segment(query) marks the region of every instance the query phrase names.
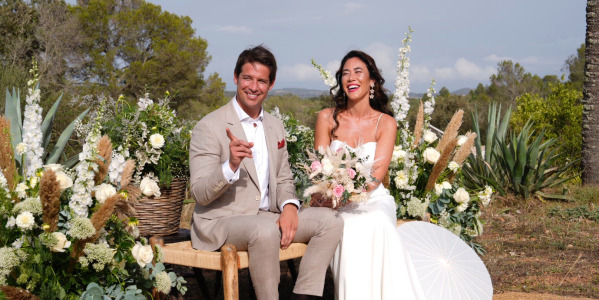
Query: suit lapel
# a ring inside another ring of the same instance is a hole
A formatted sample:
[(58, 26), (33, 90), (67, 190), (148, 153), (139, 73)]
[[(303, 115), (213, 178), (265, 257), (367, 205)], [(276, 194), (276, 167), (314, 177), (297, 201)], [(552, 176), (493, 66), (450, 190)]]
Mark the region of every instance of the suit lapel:
[[(226, 117), (229, 128), (232, 134), (239, 139), (247, 141), (247, 138), (244, 131), (238, 116), (233, 105), (232, 101), (236, 101), (236, 98), (233, 98), (229, 103), (227, 109)], [(250, 158), (243, 158), (240, 168), (241, 167), (245, 169), (255, 186), (259, 189), (259, 186), (257, 178), (257, 172), (255, 168), (254, 160)]]
[(271, 211), (279, 211), (276, 209), (277, 203), (276, 196), (276, 183), (277, 177), (276, 168), (277, 164), (276, 159), (278, 159), (278, 143), (275, 131), (272, 127), (273, 123), (271, 116), (265, 113), (264, 116), (264, 126), (265, 136), (268, 154), (269, 166), (269, 203)]

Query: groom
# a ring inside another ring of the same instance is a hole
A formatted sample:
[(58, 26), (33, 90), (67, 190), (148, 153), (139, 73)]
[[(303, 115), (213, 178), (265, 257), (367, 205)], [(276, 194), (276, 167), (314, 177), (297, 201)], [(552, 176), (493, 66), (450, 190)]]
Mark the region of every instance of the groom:
[(301, 208), (295, 194), (295, 187), (288, 161), (285, 139), (285, 130), (281, 121), (263, 110), (262, 104), (275, 81), (277, 67), (274, 55), (262, 45), (244, 50), (239, 56), (234, 71), (234, 81), (237, 87), (236, 95), (229, 103), (204, 117), (193, 129), (190, 151), (190, 175), (191, 193), (196, 201), (192, 222), (191, 234), (193, 247), (197, 249), (215, 251), (225, 244), (234, 244), (238, 250), (248, 250), (250, 274), (258, 299), (278, 299), (279, 269), (279, 248), (285, 249), (293, 242), (309, 243), (301, 262), (293, 297), (297, 299), (309, 299), (309, 295), (322, 296), (326, 271), (342, 234), (343, 221), (335, 212), (327, 208)]

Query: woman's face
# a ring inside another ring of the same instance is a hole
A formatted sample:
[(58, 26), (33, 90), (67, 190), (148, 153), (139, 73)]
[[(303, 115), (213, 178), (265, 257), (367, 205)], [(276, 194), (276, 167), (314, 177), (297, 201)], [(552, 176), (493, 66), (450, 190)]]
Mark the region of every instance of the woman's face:
[(366, 64), (361, 59), (354, 57), (347, 60), (343, 66), (341, 80), (342, 87), (349, 100), (356, 101), (366, 99), (368, 102), (370, 87), (374, 82), (370, 77)]

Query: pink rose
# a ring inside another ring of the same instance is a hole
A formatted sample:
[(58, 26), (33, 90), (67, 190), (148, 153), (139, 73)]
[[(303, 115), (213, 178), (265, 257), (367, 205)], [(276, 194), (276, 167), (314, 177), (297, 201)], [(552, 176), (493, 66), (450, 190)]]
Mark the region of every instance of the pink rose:
[(356, 175), (356, 171), (354, 169), (350, 168), (347, 169), (348, 175), (351, 178), (349, 179), (354, 179)]
[(343, 186), (339, 184), (333, 189), (333, 191), (334, 195), (338, 198), (340, 198), (345, 190)]
[(313, 163), (312, 161), (311, 167), (310, 165), (312, 172), (318, 172), (322, 170), (322, 164), (318, 161), (314, 161)]

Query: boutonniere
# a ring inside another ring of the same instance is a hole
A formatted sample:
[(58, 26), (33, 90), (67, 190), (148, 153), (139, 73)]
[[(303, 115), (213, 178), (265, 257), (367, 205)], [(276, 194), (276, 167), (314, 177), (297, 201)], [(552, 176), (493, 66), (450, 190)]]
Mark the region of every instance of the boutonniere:
[(278, 142), (278, 149), (280, 149), (284, 147), (285, 147), (285, 139), (282, 139), (282, 140)]

